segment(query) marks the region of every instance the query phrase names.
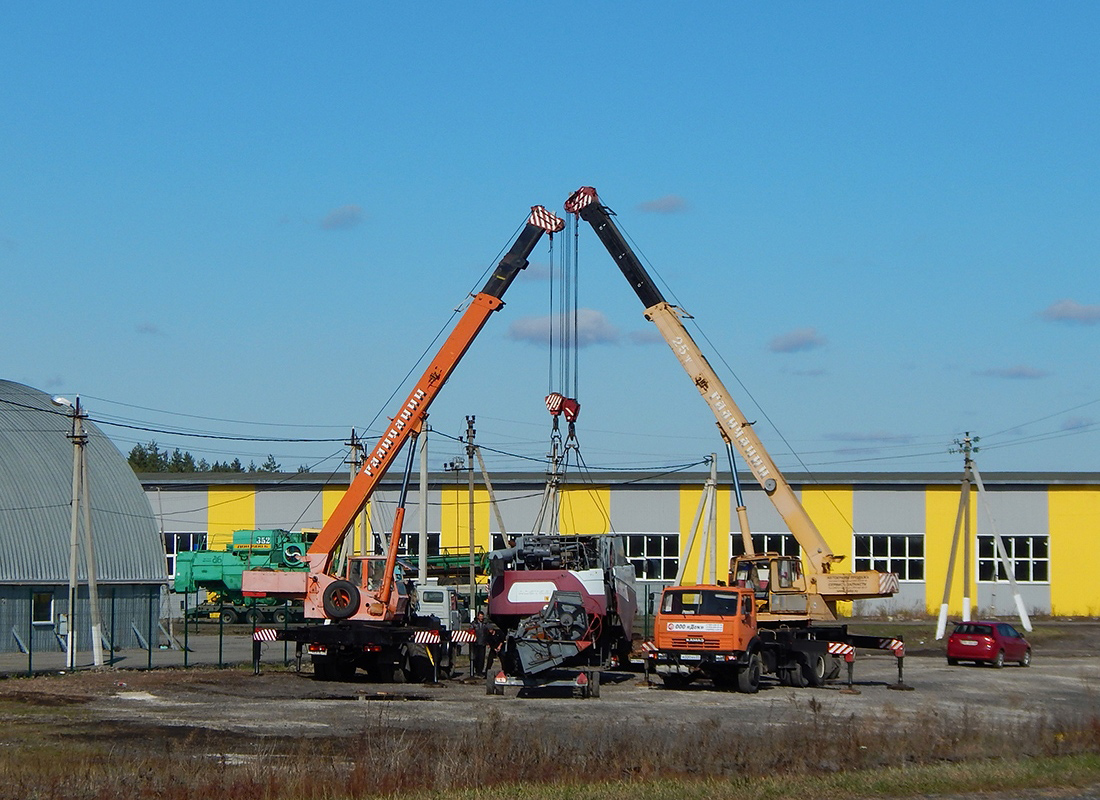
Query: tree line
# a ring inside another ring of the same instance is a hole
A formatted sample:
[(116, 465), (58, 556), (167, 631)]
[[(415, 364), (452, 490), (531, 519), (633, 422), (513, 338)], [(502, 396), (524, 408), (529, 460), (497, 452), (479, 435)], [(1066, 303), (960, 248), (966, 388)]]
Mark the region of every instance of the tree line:
[[(210, 464), (204, 457), (196, 460), (191, 453), (177, 448), (171, 452), (160, 449), (155, 440), (145, 444), (135, 445), (128, 455), (128, 462), (135, 473), (194, 473), (201, 472), (224, 473), (274, 473), (281, 472), (282, 468), (271, 453), (259, 467), (251, 461), (246, 468), (239, 458), (224, 462), (216, 460)], [(309, 468), (301, 465), (296, 472), (308, 472)]]

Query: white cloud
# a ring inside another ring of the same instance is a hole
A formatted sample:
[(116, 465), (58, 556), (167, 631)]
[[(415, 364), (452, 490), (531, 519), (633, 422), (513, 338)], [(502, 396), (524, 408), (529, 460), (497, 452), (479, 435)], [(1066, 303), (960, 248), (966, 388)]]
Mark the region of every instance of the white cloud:
[(1070, 299), (1064, 299), (1053, 304), (1039, 313), (1040, 318), (1049, 321), (1076, 323), (1089, 325), (1100, 323), (1100, 305), (1084, 305)]
[(786, 353), (804, 351), (818, 348), (824, 346), (826, 339), (818, 334), (815, 328), (811, 327), (797, 329), (775, 337), (768, 343), (768, 349), (773, 352)]
[(528, 266), (519, 273), (518, 279), (522, 281), (535, 282), (544, 282), (550, 280), (552, 272), (550, 264), (543, 262), (530, 262)]
[[(613, 344), (619, 341), (620, 335), (617, 329), (610, 323), (602, 312), (590, 309), (581, 309), (577, 311), (576, 326), (577, 341), (579, 348), (597, 344)], [(543, 344), (549, 341), (551, 316), (533, 316), (518, 319), (509, 326), (507, 337), (514, 341), (522, 341)]]
[(318, 223), (323, 230), (348, 230), (359, 226), (365, 219), (360, 205), (350, 204), (332, 210)]
[(629, 342), (636, 345), (645, 345), (664, 342), (664, 338), (656, 328), (648, 328), (629, 332), (627, 335)]
[(643, 212), (652, 213), (678, 213), (687, 210), (688, 205), (685, 199), (678, 195), (667, 195), (657, 199), (639, 204), (638, 209)]

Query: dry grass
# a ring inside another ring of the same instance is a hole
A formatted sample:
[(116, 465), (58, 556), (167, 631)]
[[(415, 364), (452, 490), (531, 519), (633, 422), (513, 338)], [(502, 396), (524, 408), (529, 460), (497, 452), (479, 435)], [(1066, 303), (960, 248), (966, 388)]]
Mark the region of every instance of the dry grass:
[[(179, 737), (167, 732), (99, 731), (95, 737), (57, 737), (0, 747), (0, 798), (37, 798), (205, 800), (215, 797), (260, 800), (351, 798), (420, 793), (461, 797), (515, 796), (519, 783), (525, 797), (602, 797), (627, 790), (640, 797), (736, 796), (741, 799), (834, 796), (842, 790), (847, 796), (900, 795), (988, 788), (991, 774), (1008, 786), (1061, 785), (1100, 780), (1100, 718), (1001, 723), (967, 708), (952, 714), (885, 715), (874, 721), (826, 714), (813, 697), (803, 706), (804, 724), (772, 726), (766, 720), (717, 716), (703, 724), (655, 727), (639, 722), (563, 723), (548, 730), (494, 717), (445, 738), (434, 732), (394, 729), (380, 710), (363, 727), (344, 739), (313, 740), (241, 738), (227, 749), (224, 738), (192, 733)], [(1044, 769), (1050, 763), (1061, 763), (1057, 775)]]

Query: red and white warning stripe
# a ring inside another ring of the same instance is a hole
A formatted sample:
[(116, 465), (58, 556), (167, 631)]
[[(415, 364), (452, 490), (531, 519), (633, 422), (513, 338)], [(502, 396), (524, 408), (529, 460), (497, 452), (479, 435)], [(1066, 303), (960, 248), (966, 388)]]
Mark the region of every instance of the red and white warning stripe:
[(855, 648), (848, 644), (840, 642), (830, 642), (827, 649), (829, 654), (839, 656), (846, 656), (854, 654)]
[(269, 629), (255, 628), (253, 634), (253, 641), (277, 641), (277, 631), (273, 629)]
[(541, 205), (531, 206), (531, 215), (529, 216), (528, 223), (542, 228), (547, 232), (552, 234), (563, 230), (565, 222)]
[(879, 595), (892, 595), (900, 592), (900, 586), (897, 574), (893, 573), (880, 573), (879, 580)]
[(879, 646), (882, 649), (890, 650), (895, 657), (901, 658), (905, 656), (904, 644), (902, 640), (896, 639), (888, 639), (882, 641)]
[(439, 631), (433, 630), (418, 630), (414, 632), (414, 642), (420, 644), (438, 644), (440, 641), (440, 635)]
[(597, 199), (596, 189), (589, 187), (581, 187), (566, 201), (565, 206), (566, 211), (573, 213), (579, 213), (579, 211)]
[(563, 395), (557, 392), (553, 392), (545, 397), (545, 403), (548, 410), (551, 414), (556, 416), (561, 413), (562, 405), (565, 399)]
[(658, 649), (655, 643), (651, 641), (644, 641), (641, 646), (644, 651), (648, 653), (657, 652)]
[(450, 639), (451, 642), (457, 644), (464, 644), (473, 643), (476, 639), (476, 633), (472, 630), (456, 630), (451, 632)]

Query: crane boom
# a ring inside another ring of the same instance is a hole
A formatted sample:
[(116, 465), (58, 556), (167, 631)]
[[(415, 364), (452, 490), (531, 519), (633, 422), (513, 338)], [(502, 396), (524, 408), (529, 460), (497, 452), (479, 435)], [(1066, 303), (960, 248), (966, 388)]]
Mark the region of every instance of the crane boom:
[[(392, 465), (403, 446), (421, 432), (429, 407), (491, 315), (504, 305), (502, 297), (515, 278), (528, 264), (527, 259), (544, 233), (552, 234), (564, 229), (564, 221), (542, 206), (533, 206), (527, 222), (480, 292), (474, 297), (375, 446), (369, 452), (363, 465), (326, 521), (305, 556), (310, 566), (308, 580), (296, 580), (296, 576), (269, 572), (246, 572), (243, 579), (245, 596), (306, 596), (306, 617), (333, 617), (330, 606), (340, 609), (338, 618), (390, 619), (395, 610), (390, 595), (393, 574), (384, 575), (381, 586), (355, 585), (356, 581), (340, 581), (329, 575), (338, 546)], [(397, 555), (400, 536), (391, 536), (385, 562), (390, 572)], [(329, 588), (334, 581), (340, 584), (336, 605), (332, 605)]]
[(577, 214), (590, 224), (644, 305), (646, 318), (654, 323), (716, 418), (720, 427), (728, 436), (806, 554), (813, 573), (827, 573), (838, 559), (804, 509), (790, 486), (724, 385), (706, 359), (683, 323), (684, 312), (666, 300), (612, 219), (612, 212), (600, 202), (595, 189), (582, 186), (565, 204), (566, 211)]

